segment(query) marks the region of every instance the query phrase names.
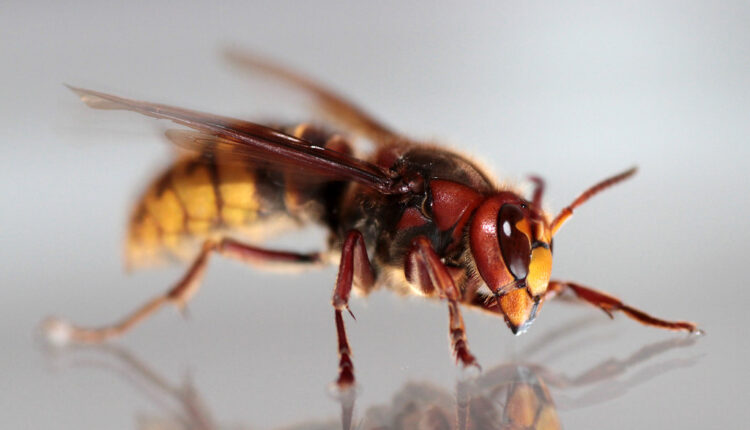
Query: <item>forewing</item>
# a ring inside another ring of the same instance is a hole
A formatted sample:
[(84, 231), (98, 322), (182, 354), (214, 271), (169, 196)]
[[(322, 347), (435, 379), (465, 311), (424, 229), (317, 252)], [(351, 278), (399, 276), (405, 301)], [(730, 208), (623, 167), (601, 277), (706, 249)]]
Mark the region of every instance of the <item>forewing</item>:
[(289, 177), (293, 177), (297, 182), (301, 181), (313, 187), (320, 182), (343, 179), (340, 175), (324, 168), (306, 168), (294, 162), (281, 161), (262, 152), (249, 149), (236, 141), (215, 135), (193, 130), (177, 129), (169, 129), (164, 133), (170, 142), (176, 146), (180, 153), (199, 155), (199, 159), (205, 162), (228, 166), (239, 165), (248, 168), (262, 168), (281, 173)]
[(164, 105), (127, 99), (103, 93), (79, 88), (70, 87), (88, 106), (99, 109), (114, 109), (129, 110), (160, 119), (167, 119), (201, 132), (200, 134), (191, 136), (172, 132), (171, 140), (176, 141), (185, 148), (202, 152), (227, 154), (236, 159), (278, 165), (287, 168), (292, 167), (301, 173), (317, 175), (332, 179), (358, 182), (386, 194), (397, 194), (405, 191), (398, 180), (385, 170), (375, 165), (342, 153), (320, 147), (274, 129), (250, 122)]

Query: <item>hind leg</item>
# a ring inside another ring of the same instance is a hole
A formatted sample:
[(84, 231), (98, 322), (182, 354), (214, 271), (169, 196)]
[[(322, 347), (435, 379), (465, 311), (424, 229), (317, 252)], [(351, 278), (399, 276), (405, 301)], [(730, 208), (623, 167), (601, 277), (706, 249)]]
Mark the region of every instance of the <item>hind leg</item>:
[(251, 246), (229, 239), (224, 239), (218, 242), (206, 240), (200, 253), (182, 278), (171, 288), (167, 292), (148, 301), (120, 321), (111, 325), (95, 328), (84, 327), (72, 325), (64, 321), (52, 318), (44, 322), (43, 328), (48, 338), (57, 343), (65, 343), (69, 341), (81, 343), (99, 343), (122, 335), (155, 313), (165, 305), (171, 304), (182, 310), (198, 290), (210, 256), (214, 252), (252, 264), (265, 263), (289, 263), (312, 264), (320, 261), (320, 253), (306, 254), (268, 250)]

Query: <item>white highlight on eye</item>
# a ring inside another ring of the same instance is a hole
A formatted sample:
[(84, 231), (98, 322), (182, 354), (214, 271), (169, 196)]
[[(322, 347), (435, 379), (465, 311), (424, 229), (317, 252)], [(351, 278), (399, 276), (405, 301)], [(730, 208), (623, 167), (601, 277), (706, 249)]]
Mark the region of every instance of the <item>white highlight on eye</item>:
[(511, 227), (509, 222), (505, 220), (502, 226), (503, 233), (507, 236), (511, 236)]

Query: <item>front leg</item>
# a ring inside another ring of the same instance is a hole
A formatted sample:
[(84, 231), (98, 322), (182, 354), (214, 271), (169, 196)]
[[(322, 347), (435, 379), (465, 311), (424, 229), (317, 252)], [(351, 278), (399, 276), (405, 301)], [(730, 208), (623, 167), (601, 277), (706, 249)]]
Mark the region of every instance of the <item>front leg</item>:
[(479, 366), (469, 349), (465, 333), (464, 324), (460, 311), (458, 303), (461, 297), (460, 291), (456, 286), (448, 270), (432, 247), (430, 241), (423, 235), (413, 240), (405, 261), (405, 273), (409, 282), (417, 285), (426, 293), (436, 292), (448, 302), (450, 339), (452, 343), (452, 348), (457, 360), (465, 366)]
[(629, 317), (645, 325), (657, 327), (670, 330), (684, 330), (691, 333), (700, 334), (704, 333), (694, 323), (683, 321), (669, 321), (660, 319), (652, 316), (640, 310), (623, 303), (618, 299), (602, 292), (573, 283), (557, 281), (550, 281), (547, 291), (545, 294), (545, 299), (550, 298), (567, 290), (571, 291), (580, 299), (601, 309), (612, 318), (615, 311), (620, 311)]

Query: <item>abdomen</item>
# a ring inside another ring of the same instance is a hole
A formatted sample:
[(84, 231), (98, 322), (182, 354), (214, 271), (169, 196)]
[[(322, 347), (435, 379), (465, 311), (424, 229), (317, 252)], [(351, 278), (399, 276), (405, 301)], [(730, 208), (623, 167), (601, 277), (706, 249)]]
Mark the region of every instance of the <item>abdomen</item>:
[[(150, 184), (136, 205), (130, 220), (126, 241), (126, 262), (129, 269), (157, 264), (172, 260), (188, 260), (195, 257), (205, 240), (227, 237), (254, 243), (279, 231), (311, 222), (327, 222), (329, 209), (337, 203), (328, 201), (339, 197), (336, 191), (342, 184), (297, 178), (272, 166), (249, 165), (236, 160), (207, 158), (200, 155), (179, 158)], [(308, 126), (299, 126), (289, 130), (318, 146), (325, 146), (332, 137)], [(336, 143), (341, 146), (341, 138), (337, 137)]]

